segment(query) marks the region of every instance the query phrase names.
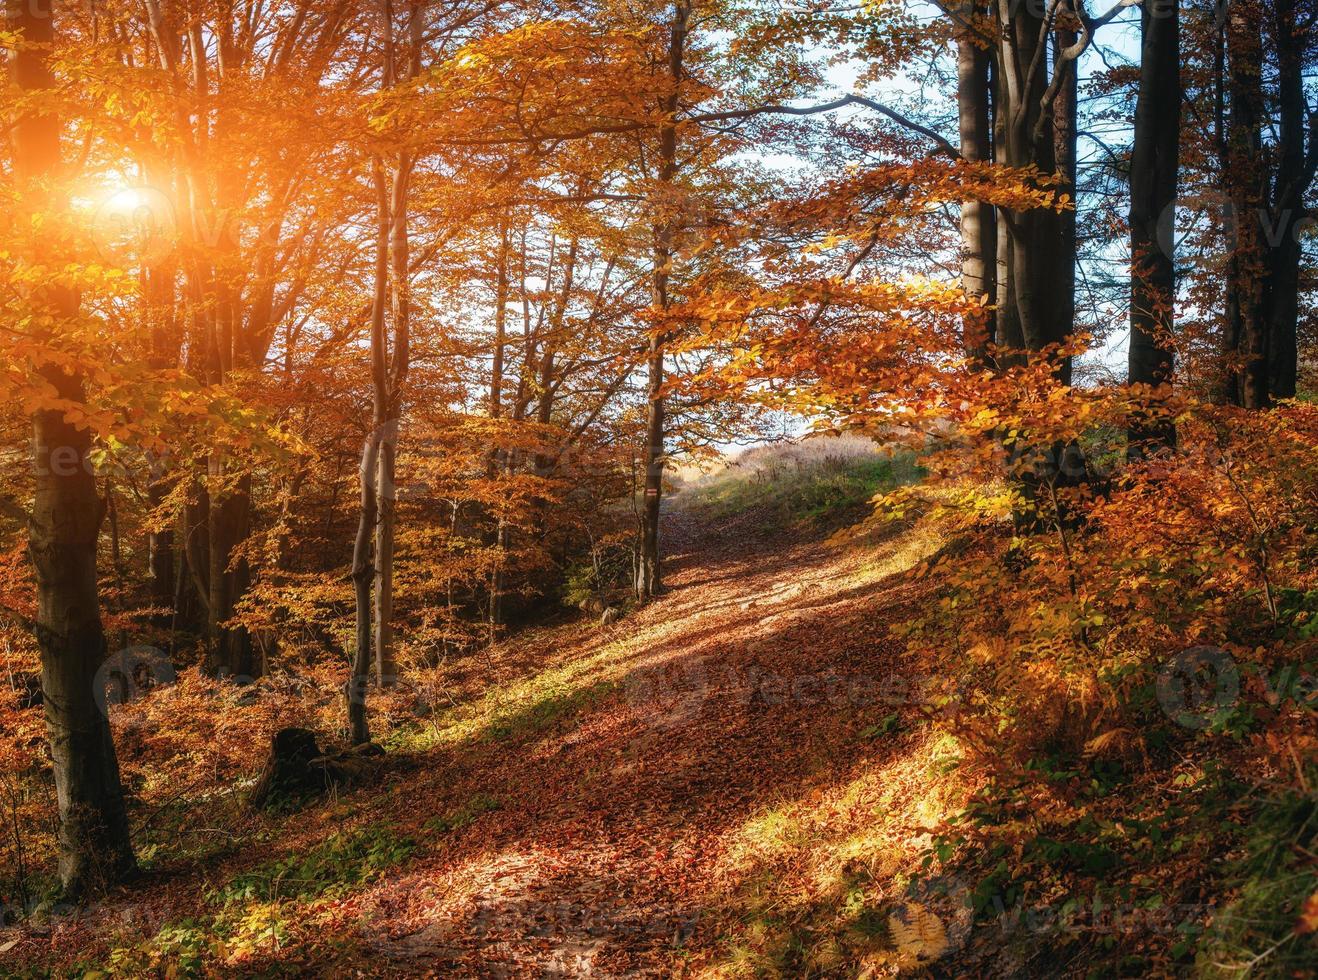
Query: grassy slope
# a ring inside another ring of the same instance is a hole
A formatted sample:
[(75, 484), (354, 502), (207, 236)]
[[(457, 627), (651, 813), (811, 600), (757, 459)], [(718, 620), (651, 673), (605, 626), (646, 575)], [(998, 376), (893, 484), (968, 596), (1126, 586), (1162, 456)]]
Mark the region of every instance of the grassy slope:
[[(1017, 921), (1009, 931), (987, 909), (973, 929), (963, 900), (994, 868), (989, 855), (974, 856), (931, 885), (922, 871), (940, 825), (984, 780), (952, 734), (927, 720), (939, 690), (925, 662), (889, 634), (931, 600), (936, 584), (910, 572), (943, 542), (913, 529), (858, 545), (830, 545), (816, 529), (886, 479), (865, 456), (823, 471), (831, 504), (817, 509), (807, 465), (790, 481), (764, 480), (750, 490), (708, 482), (668, 517), (670, 594), (610, 629), (577, 623), (530, 633), (424, 680), (451, 695), (450, 708), (392, 732), (382, 781), (282, 820), (267, 821), (215, 860), (178, 866), (112, 898), (50, 937), (23, 933), (3, 963), (73, 973), (75, 965), (132, 976), (158, 971), (215, 975), (361, 971), (366, 975), (507, 975), (878, 976), (931, 969), (935, 975), (1035, 975), (1160, 972), (1129, 955), (1172, 940), (1135, 930), (1073, 929), (1058, 933)], [(1191, 838), (1195, 866), (1210, 864), (1214, 837)], [(1148, 859), (1175, 869), (1176, 855), (1149, 852)], [(1159, 786), (1128, 784), (1121, 793), (1158, 792)], [(1112, 849), (1138, 851), (1144, 844), (1109, 840)], [(1305, 813), (1285, 812), (1286, 834)]]

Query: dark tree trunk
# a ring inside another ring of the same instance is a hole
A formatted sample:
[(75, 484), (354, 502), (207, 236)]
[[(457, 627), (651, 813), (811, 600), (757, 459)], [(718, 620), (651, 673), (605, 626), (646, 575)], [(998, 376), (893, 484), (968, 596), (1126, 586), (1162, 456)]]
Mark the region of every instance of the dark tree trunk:
[[(1001, 38), (999, 46), (1000, 106), (1003, 122), (998, 161), (1014, 168), (1037, 167), (1042, 173), (1055, 173), (1061, 165), (1063, 181), (1074, 181), (1075, 100), (1073, 82), (1062, 79), (1050, 102), (1046, 52), (1039, 47), (1051, 43), (1039, 9), (1029, 4), (1017, 4), (999, 3)], [(1073, 214), (1049, 208), (1034, 208), (1025, 212), (1004, 212), (1011, 300), (1025, 350), (1034, 354), (1067, 340), (1074, 330), (1074, 284), (1075, 246)], [(1070, 358), (1059, 357), (1055, 367), (1062, 382), (1070, 382)], [(1067, 158), (1059, 160), (1058, 147), (1066, 147)], [(1074, 187), (1062, 187), (1058, 192), (1071, 194)], [(1073, 77), (1072, 65), (1061, 69)]]
[[(488, 412), (491, 419), (498, 420), (503, 414), (504, 366), (507, 342), (507, 306), (509, 299), (508, 261), (510, 248), (510, 239), (507, 219), (502, 219), (499, 228), (499, 243), (496, 259), (494, 322), (495, 334), (492, 356)], [(491, 578), (488, 617), (492, 642), (496, 637), (503, 618), (504, 573), (500, 563), (493, 572)], [(514, 460), (510, 451), (500, 451), (497, 447), (490, 452), (487, 467), (487, 479), (494, 480), (501, 468), (511, 477)], [(499, 517), (493, 542), (501, 557), (508, 544), (508, 531), (506, 521)]]
[(1266, 231), (1271, 254), (1268, 288), (1268, 386), (1274, 399), (1294, 398), (1296, 392), (1298, 363), (1297, 342), (1298, 299), (1302, 255), (1300, 224), (1308, 215), (1303, 205), (1318, 168), (1318, 123), (1311, 126), (1304, 88), (1306, 55), (1313, 42), (1310, 34), (1297, 29), (1297, 0), (1276, 0), (1273, 7), (1278, 63), (1278, 131), (1277, 164), (1271, 220)]
[[(1060, 184), (1055, 193), (1074, 200), (1077, 94), (1074, 61), (1082, 50), (1072, 6), (1018, 4), (997, 0), (994, 9), (999, 28), (995, 54), (995, 160), (1014, 168), (1036, 168), (1042, 173), (1055, 175)], [(999, 293), (998, 332), (1001, 344), (1016, 349), (1006, 362), (1046, 355), (1060, 384), (1071, 384), (1071, 356), (1056, 349), (1074, 336), (1076, 228), (1073, 208), (1044, 207), (1020, 212), (1003, 209), (999, 215)], [(1065, 521), (1064, 504), (1055, 492), (1059, 487), (1075, 485), (1086, 479), (1084, 457), (1076, 443), (1020, 446), (1011, 471), (1023, 500), (1015, 521), (1022, 532), (1048, 530), (1055, 522), (1045, 514), (1055, 510), (1056, 520)]]
[(1265, 285), (1267, 262), (1260, 218), (1265, 212), (1267, 176), (1262, 156), (1261, 131), (1264, 109), (1261, 72), (1262, 47), (1256, 3), (1231, 3), (1226, 20), (1227, 50), (1229, 66), (1230, 113), (1222, 172), (1234, 218), (1235, 243), (1229, 261), (1225, 353), (1228, 364), (1225, 398), (1251, 410), (1265, 407), (1270, 403), (1268, 380), (1268, 326), (1265, 311)]
[(226, 479), (223, 460), (213, 457), (211, 463), (212, 488), (208, 521), (209, 593), (208, 604), (212, 667), (217, 674), (247, 683), (261, 674), (261, 665), (255, 653), (251, 637), (245, 628), (229, 624), (239, 601), (251, 584), (250, 567), (238, 551), (251, 532), (251, 476), (245, 473), (217, 493), (214, 488)]
[[(1141, 72), (1134, 124), (1134, 143), (1131, 164), (1131, 203), (1129, 216), (1132, 264), (1128, 382), (1157, 388), (1171, 383), (1173, 367), (1172, 331), (1174, 326), (1175, 274), (1171, 234), (1164, 239), (1159, 232), (1164, 222), (1170, 228), (1178, 184), (1181, 103), (1179, 17), (1176, 3), (1142, 6)], [(1175, 446), (1175, 423), (1163, 412), (1132, 421), (1128, 431), (1128, 456), (1136, 460), (1152, 450)]]
[[(97, 884), (115, 881), (132, 872), (134, 864), (119, 770), (103, 697), (97, 699), (98, 674), (107, 648), (100, 616), (96, 560), (99, 532), (104, 512), (89, 459), (92, 443), (90, 431), (69, 423), (61, 410), (40, 409), (33, 418), (35, 496), (30, 525), (30, 549), (38, 588), (37, 639), (41, 651), (43, 699), (54, 771), (59, 817), (59, 875), (67, 892), (76, 895)], [(60, 176), (60, 123), (47, 100), (36, 99), (11, 128), (15, 177), (28, 188), (22, 199), (38, 212), (59, 209), (60, 201), (45, 183)], [(10, 3), (7, 23), (29, 43), (9, 56), (12, 79), (20, 90), (37, 93), (55, 85), (48, 63), (55, 34), (49, 0)], [(50, 312), (56, 325), (77, 318), (80, 300), (75, 291), (48, 285), (33, 293), (33, 304)], [(45, 367), (41, 376), (61, 400), (78, 405), (85, 402), (84, 378), (57, 367)], [(35, 256), (38, 262), (59, 262), (58, 255)]]

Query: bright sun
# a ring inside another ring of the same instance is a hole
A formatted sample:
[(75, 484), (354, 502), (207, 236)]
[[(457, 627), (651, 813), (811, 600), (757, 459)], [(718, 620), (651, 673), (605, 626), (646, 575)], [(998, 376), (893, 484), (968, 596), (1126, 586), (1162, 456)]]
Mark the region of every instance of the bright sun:
[(132, 213), (146, 204), (145, 196), (138, 188), (125, 188), (112, 194), (105, 203), (104, 210), (119, 213)]

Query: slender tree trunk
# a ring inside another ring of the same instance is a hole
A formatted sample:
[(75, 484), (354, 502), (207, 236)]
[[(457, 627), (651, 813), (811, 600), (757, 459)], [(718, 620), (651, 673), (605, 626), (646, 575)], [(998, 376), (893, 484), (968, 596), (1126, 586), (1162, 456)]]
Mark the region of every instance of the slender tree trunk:
[[(382, 435), (379, 451), (376, 499), (379, 508), (376, 535), (375, 657), (377, 680), (383, 688), (395, 684), (398, 673), (393, 642), (394, 570), (396, 523), (396, 456), (402, 409), (402, 395), (409, 368), (411, 304), (409, 267), (408, 206), (413, 159), (407, 152), (399, 153), (389, 190), (388, 223), (381, 226), (379, 246), (387, 249), (387, 259), (376, 267), (390, 282), (393, 336), (392, 352), (382, 325), (377, 338), (373, 336), (373, 373), (375, 380), (375, 414), (377, 429)], [(420, 70), (423, 29), (422, 3), (412, 0), (408, 6), (408, 35), (403, 49), (401, 81), (405, 83), (416, 77)], [(383, 81), (387, 88), (395, 85), (397, 74), (392, 1), (386, 0), (384, 11), (385, 24)]]
[[(1054, 167), (1062, 182), (1060, 191), (1069, 197), (1072, 206), (1055, 212), (1057, 244), (1052, 253), (1055, 260), (1054, 289), (1056, 300), (1052, 315), (1056, 317), (1055, 343), (1068, 338), (1075, 333), (1077, 266), (1077, 213), (1075, 207), (1077, 195), (1078, 95), (1078, 74), (1073, 64), (1064, 63), (1062, 53), (1076, 43), (1079, 36), (1073, 2), (1064, 2), (1053, 35), (1053, 57), (1054, 73), (1061, 72), (1061, 81), (1052, 105), (1052, 126)], [(1069, 382), (1069, 359), (1066, 367)]]
[[(41, 654), (43, 699), (55, 779), (59, 819), (59, 874), (65, 890), (74, 896), (97, 884), (115, 881), (133, 872), (134, 864), (118, 765), (103, 697), (97, 700), (98, 673), (107, 649), (100, 614), (96, 561), (98, 537), (104, 512), (89, 459), (92, 433), (69, 422), (61, 409), (39, 409), (33, 416), (35, 491), (29, 542), (38, 590), (36, 632)], [(46, 182), (60, 178), (60, 121), (53, 111), (54, 101), (38, 99), (11, 126), (14, 174), (27, 191), (22, 198), (36, 213), (60, 209), (62, 203)], [(11, 0), (7, 18), (10, 29), (22, 33), (26, 45), (10, 54), (11, 77), (19, 89), (34, 94), (55, 87), (49, 61), (56, 37), (49, 0)], [(56, 325), (76, 319), (81, 301), (76, 292), (62, 286), (45, 286), (33, 293), (34, 304), (49, 311)], [(64, 403), (85, 403), (84, 377), (55, 366), (42, 368), (42, 378)], [(34, 255), (39, 265), (59, 263), (60, 255)]]
[[(674, 254), (674, 238), (679, 218), (674, 200), (664, 199), (657, 202), (661, 211), (653, 232), (653, 264), (651, 282), (651, 306), (661, 325), (652, 333), (649, 344), (647, 389), (648, 409), (644, 453), (645, 472), (641, 518), (640, 550), (635, 583), (636, 597), (643, 601), (659, 594), (663, 587), (659, 536), (664, 462), (665, 406), (662, 391), (664, 380), (664, 351), (669, 327), (664, 321), (670, 304), (669, 285)], [(665, 120), (659, 131), (658, 168), (658, 186), (671, 194), (677, 171), (677, 134), (675, 119), (680, 103), (680, 87), (684, 73), (685, 46), (691, 9), (690, 0), (678, 0), (674, 5), (669, 48), (669, 81), (672, 87), (662, 104)]]
[[(146, 305), (151, 335), (151, 362), (154, 369), (164, 369), (177, 363), (178, 349), (174, 311), (175, 289), (175, 269), (172, 262), (158, 264), (146, 271)], [(166, 525), (148, 532), (148, 566), (152, 603), (160, 612), (154, 617), (156, 624), (166, 629), (174, 622), (175, 568), (175, 546), (173, 528)], [(148, 505), (154, 512), (162, 506), (168, 494), (168, 468), (164, 460), (153, 458), (149, 461), (147, 480)]]
[[(1171, 234), (1161, 237), (1160, 226), (1167, 222), (1169, 233), (1178, 186), (1181, 103), (1179, 16), (1176, 2), (1142, 6), (1141, 70), (1134, 124), (1134, 143), (1131, 162), (1131, 201), (1129, 217), (1132, 264), (1128, 382), (1156, 388), (1171, 384), (1173, 368), (1172, 336), (1174, 327), (1175, 273)], [(1133, 420), (1128, 430), (1128, 457), (1138, 459), (1150, 451), (1175, 446), (1175, 422), (1163, 412), (1150, 418)]]
[[(495, 333), (492, 357), (488, 412), (491, 419), (499, 420), (503, 413), (503, 381), (507, 336), (506, 327), (509, 292), (508, 261), (510, 242), (507, 220), (501, 220), (499, 228), (499, 245), (496, 258), (496, 269), (494, 323)], [(502, 605), (504, 580), (501, 557), (507, 545), (507, 523), (501, 514), (497, 520), (494, 545), (500, 557), (491, 577), (488, 617), (492, 642), (496, 637), (502, 622)], [(510, 475), (513, 463), (510, 452), (496, 448), (490, 452), (487, 468), (487, 478), (493, 480), (499, 472), (501, 459)]]
[(372, 621), (372, 585), (375, 573), (372, 561), (372, 540), (377, 518), (375, 479), (378, 467), (380, 441), (373, 431), (364, 443), (359, 473), (360, 495), (359, 523), (354, 543), (351, 577), (354, 585), (356, 624), (356, 637), (350, 678), (345, 688), (347, 712), (352, 744), (363, 744), (370, 741), (367, 713), (367, 695), (371, 665)]
[(379, 514), (377, 494), (379, 484), (381, 447), (387, 438), (388, 410), (388, 371), (385, 330), (389, 283), (390, 211), (391, 200), (383, 163), (377, 156), (373, 161), (373, 175), (377, 204), (376, 250), (370, 343), (373, 395), (372, 428), (364, 443), (359, 473), (360, 491), (359, 523), (354, 543), (351, 578), (354, 584), (356, 624), (356, 640), (351, 675), (346, 687), (347, 709), (351, 738), (354, 744), (366, 743), (370, 739), (367, 715), (367, 693), (372, 656), (372, 586), (378, 579), (378, 558), (372, 561), (372, 543), (379, 541), (377, 529)]

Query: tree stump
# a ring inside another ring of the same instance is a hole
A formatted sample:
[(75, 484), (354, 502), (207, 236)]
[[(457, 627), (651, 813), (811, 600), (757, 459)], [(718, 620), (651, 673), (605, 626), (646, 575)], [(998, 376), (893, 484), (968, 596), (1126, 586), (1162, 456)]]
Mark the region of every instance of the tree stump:
[(329, 789), (325, 767), (316, 763), (323, 755), (313, 732), (299, 728), (287, 728), (276, 732), (272, 738), (271, 752), (266, 761), (264, 769), (249, 798), (248, 805), (253, 809), (278, 809)]
[(286, 728), (275, 733), (264, 769), (248, 799), (250, 809), (277, 810), (295, 806), (338, 785), (362, 780), (371, 770), (366, 757), (384, 754), (379, 747), (370, 743), (330, 755), (321, 751), (314, 732), (299, 728)]

